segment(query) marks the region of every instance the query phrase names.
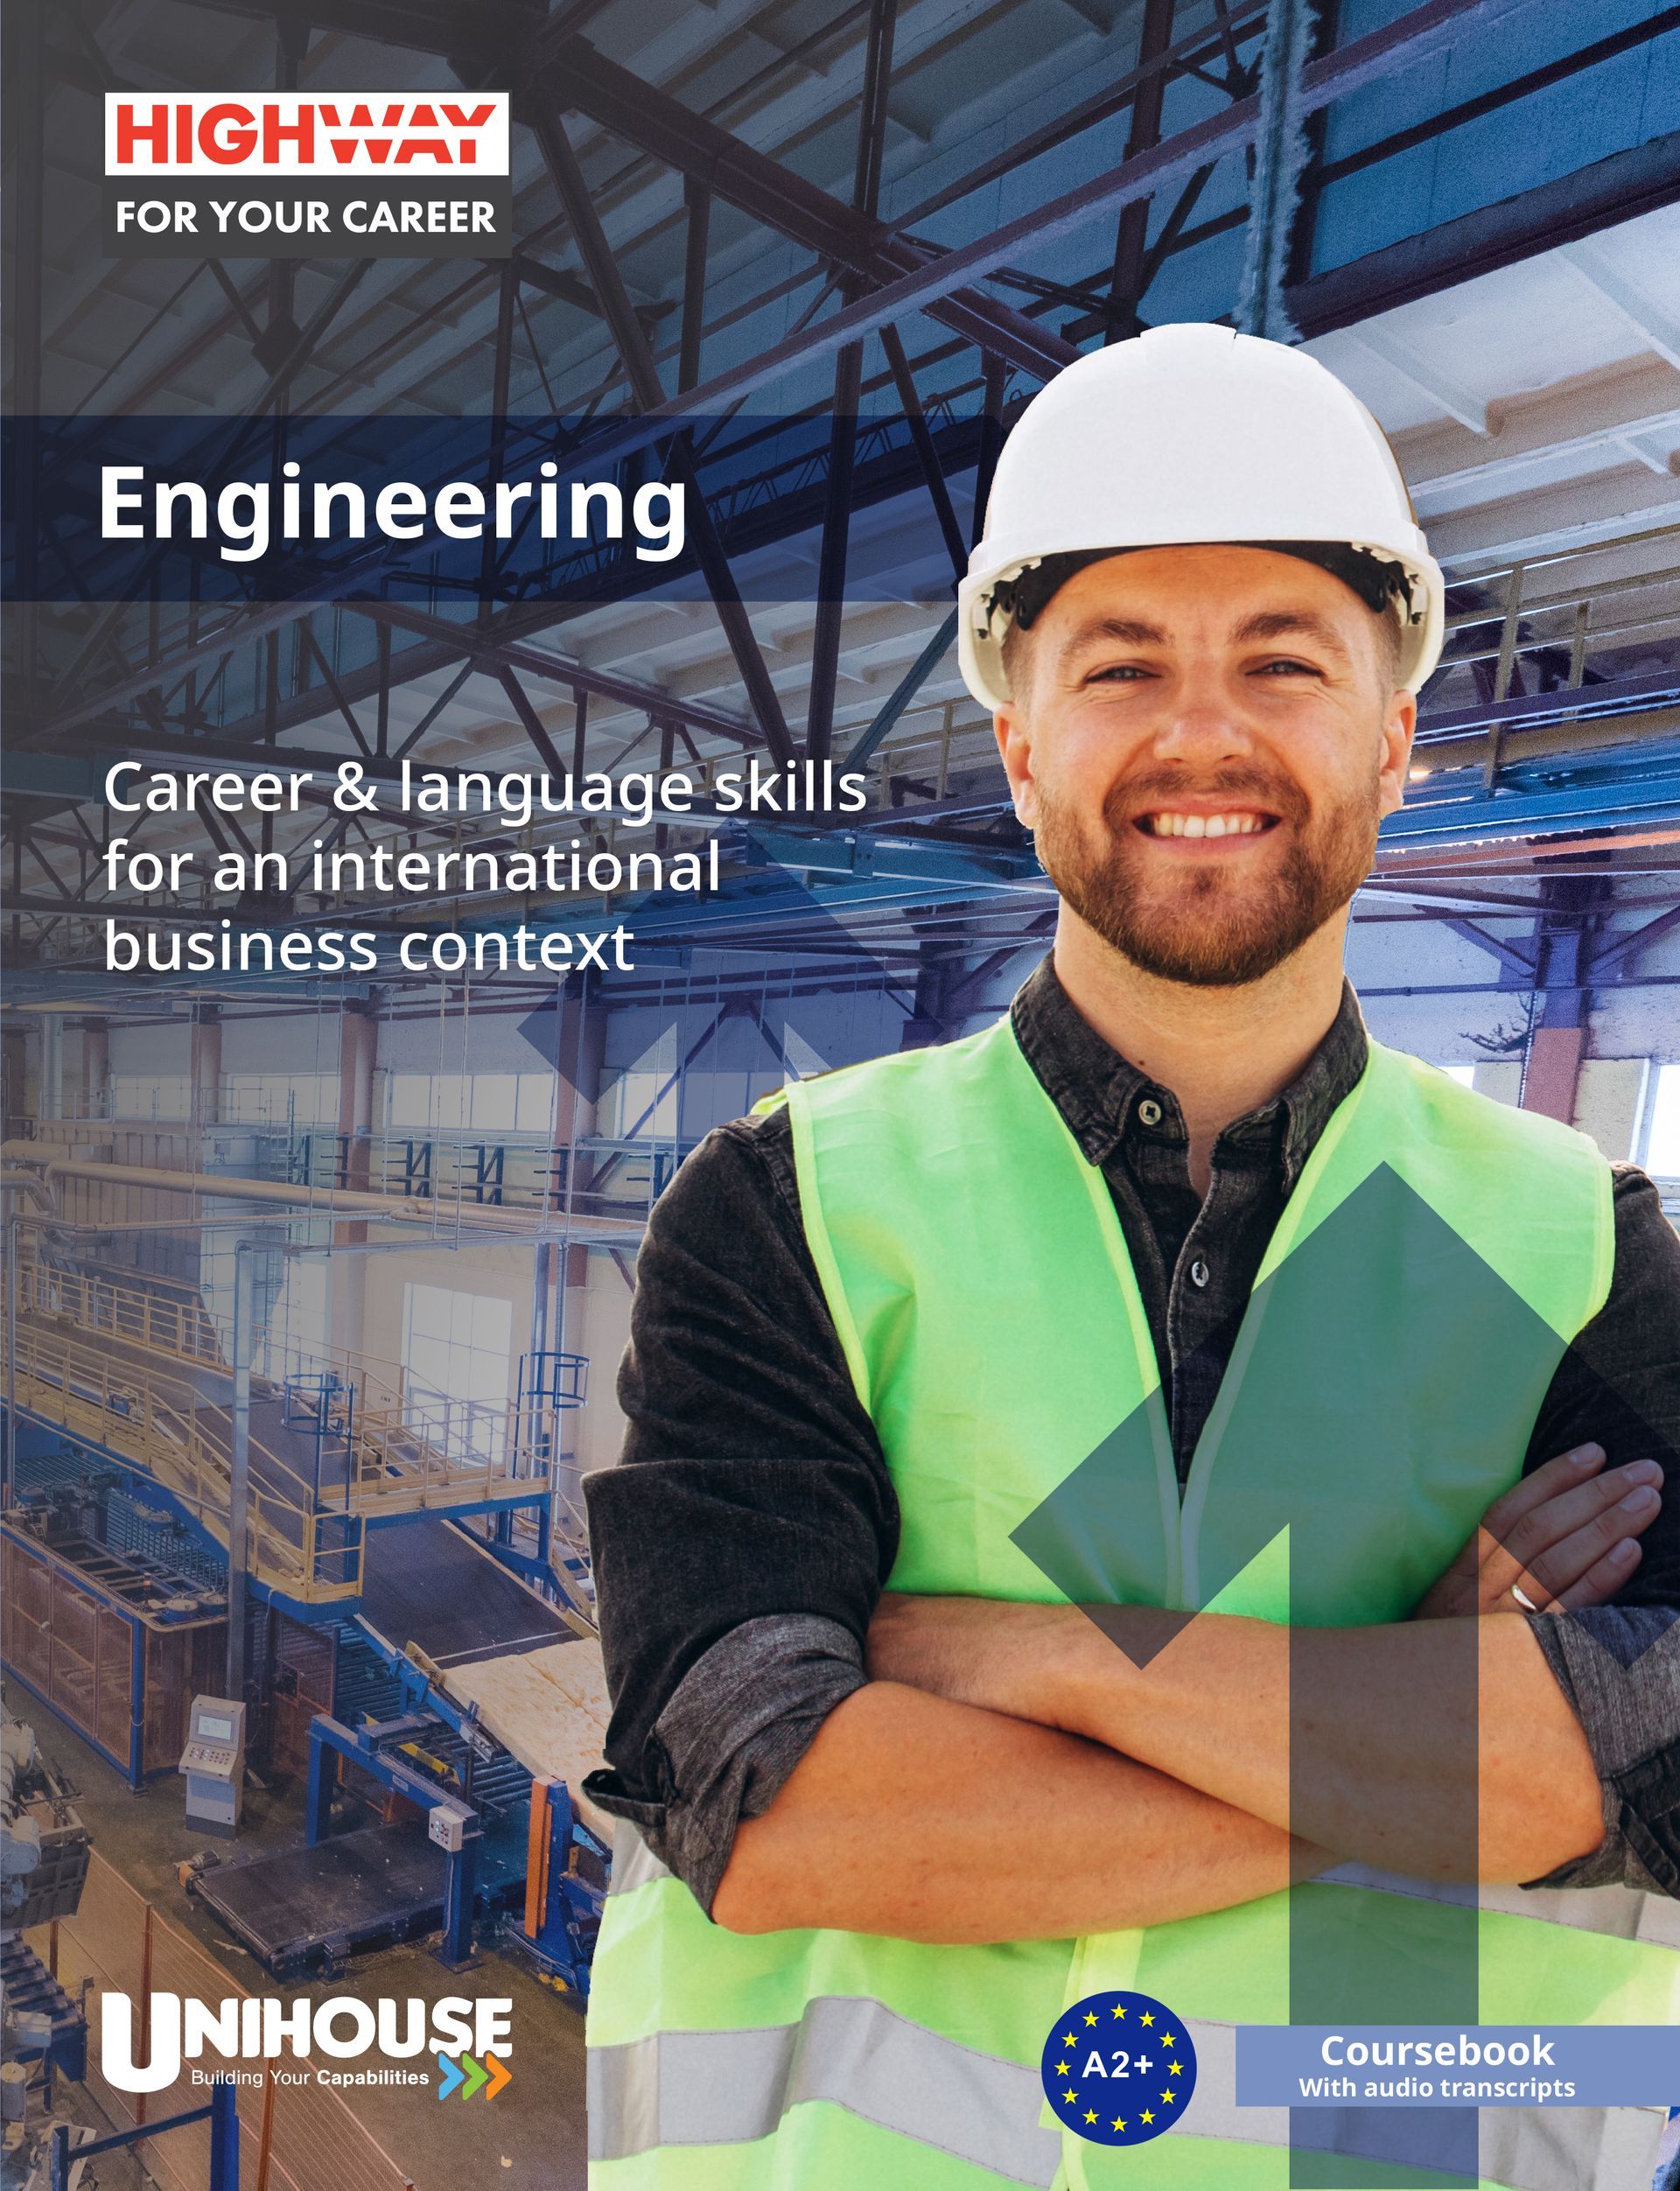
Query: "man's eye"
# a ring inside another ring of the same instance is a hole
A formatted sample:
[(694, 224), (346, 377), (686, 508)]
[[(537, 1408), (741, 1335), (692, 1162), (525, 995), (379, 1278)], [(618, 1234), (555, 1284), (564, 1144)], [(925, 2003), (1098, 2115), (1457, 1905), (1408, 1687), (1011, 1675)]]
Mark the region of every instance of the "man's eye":
[(1105, 666), (1088, 673), (1086, 682), (1128, 682), (1140, 680), (1148, 676), (1151, 673), (1140, 664), (1120, 664)]
[(1261, 665), (1260, 674), (1264, 676), (1298, 676), (1318, 677), (1322, 674), (1316, 666), (1306, 663), (1295, 658), (1278, 658)]

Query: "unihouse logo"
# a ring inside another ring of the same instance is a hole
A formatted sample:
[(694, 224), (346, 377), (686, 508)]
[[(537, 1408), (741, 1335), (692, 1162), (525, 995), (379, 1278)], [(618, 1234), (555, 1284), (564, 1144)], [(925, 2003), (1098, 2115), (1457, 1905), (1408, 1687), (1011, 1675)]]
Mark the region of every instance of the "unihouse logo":
[[(438, 2096), (494, 2097), (510, 2080), (512, 1999), (444, 1996), (431, 2003), (417, 1998), (333, 1997), (317, 2004), (304, 1998), (227, 1998), (214, 2004), (167, 1992), (153, 1992), (144, 2042), (133, 1998), (113, 1992), (100, 1996), (101, 2073), (115, 2090), (133, 2094), (164, 2091), (186, 2073), (192, 2082), (208, 2084), (221, 2079), (254, 2083), (426, 2086), (433, 2082), (430, 2068), (389, 2067), (427, 2055), (438, 2062)], [(335, 2063), (353, 2062), (372, 2052), (386, 2057), (386, 2063), (354, 2069), (317, 2066), (311, 2055)], [(288, 2066), (270, 2068), (288, 2054)]]
[(104, 102), (105, 247), (108, 256), (507, 256), (512, 247), (508, 94), (481, 91), (453, 96), (359, 91), (346, 94), (108, 94)]

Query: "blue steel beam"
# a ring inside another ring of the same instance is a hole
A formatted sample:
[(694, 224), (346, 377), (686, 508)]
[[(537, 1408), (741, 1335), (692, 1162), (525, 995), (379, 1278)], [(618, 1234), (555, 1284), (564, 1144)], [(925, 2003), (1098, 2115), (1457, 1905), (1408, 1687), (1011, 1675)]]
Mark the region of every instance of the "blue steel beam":
[(1448, 845), (1553, 836), (1582, 831), (1680, 823), (1680, 766), (1670, 765), (1614, 777), (1579, 770), (1577, 780), (1562, 786), (1530, 789), (1464, 790), (1418, 798), (1385, 821), (1379, 845), (1393, 852), (1430, 850)]
[[(1554, 722), (1600, 720), (1626, 710), (1648, 709), (1680, 700), (1680, 675), (1671, 671), (1602, 679), (1598, 683), (1517, 695), (1500, 702), (1475, 703), (1452, 709), (1432, 709), (1420, 718), (1416, 742), (1419, 748), (1496, 726), (1530, 728)], [(1490, 612), (1488, 624), (1499, 624), (1503, 610)]]

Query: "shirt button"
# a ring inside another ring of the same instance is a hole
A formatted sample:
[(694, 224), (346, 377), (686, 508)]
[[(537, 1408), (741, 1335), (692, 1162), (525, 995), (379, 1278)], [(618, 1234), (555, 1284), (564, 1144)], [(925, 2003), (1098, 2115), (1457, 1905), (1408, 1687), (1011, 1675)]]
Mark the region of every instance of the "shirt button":
[(1153, 1129), (1160, 1124), (1164, 1114), (1161, 1104), (1151, 1098), (1144, 1098), (1138, 1103), (1137, 1114), (1141, 1124)]
[(1205, 1260), (1198, 1258), (1192, 1264), (1189, 1274), (1193, 1283), (1199, 1289), (1205, 1289), (1209, 1283), (1210, 1270)]

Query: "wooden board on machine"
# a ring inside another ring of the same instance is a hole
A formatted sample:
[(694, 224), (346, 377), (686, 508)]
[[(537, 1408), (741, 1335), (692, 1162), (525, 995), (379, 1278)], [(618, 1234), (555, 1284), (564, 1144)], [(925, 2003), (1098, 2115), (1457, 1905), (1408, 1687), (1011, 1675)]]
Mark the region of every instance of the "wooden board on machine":
[(537, 1778), (564, 1780), (584, 1822), (610, 1844), (613, 1822), (582, 1793), (583, 1778), (600, 1764), (610, 1708), (599, 1644), (592, 1639), (580, 1639), (450, 1668), (447, 1677), (448, 1690), (459, 1701), (477, 1704), (481, 1724)]

